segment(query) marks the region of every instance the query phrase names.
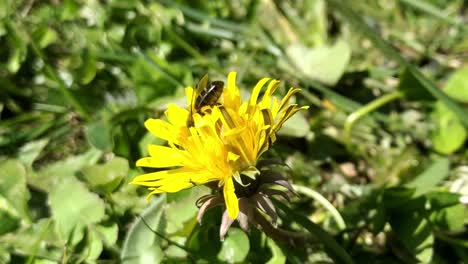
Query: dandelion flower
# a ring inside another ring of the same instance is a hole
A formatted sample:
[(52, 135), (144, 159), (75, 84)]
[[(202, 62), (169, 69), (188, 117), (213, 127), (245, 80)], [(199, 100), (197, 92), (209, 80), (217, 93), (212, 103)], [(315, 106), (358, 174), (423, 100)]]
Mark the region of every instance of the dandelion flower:
[[(239, 214), (239, 201), (236, 186), (244, 186), (249, 183), (242, 182), (244, 178), (254, 179), (261, 173), (256, 167), (259, 158), (270, 146), (276, 139), (276, 133), (286, 121), (298, 111), (308, 107), (290, 103), (291, 97), (300, 90), (292, 87), (281, 101), (272, 95), (278, 86), (280, 81), (267, 78), (261, 79), (253, 89), (248, 101), (243, 102), (240, 95), (240, 91), (236, 84), (236, 72), (230, 72), (227, 79), (227, 85), (223, 92), (221, 102), (201, 114), (193, 113), (194, 126), (187, 126), (187, 121), (191, 112), (174, 104), (169, 105), (165, 113), (167, 121), (160, 119), (148, 119), (145, 123), (146, 128), (154, 135), (167, 141), (169, 146), (149, 145), (149, 157), (144, 157), (137, 161), (136, 166), (161, 169), (162, 170), (141, 175), (133, 179), (132, 183), (147, 187), (150, 192), (149, 196), (160, 193), (172, 193), (195, 186), (215, 182), (221, 190), (227, 213), (228, 219), (236, 219)], [(189, 104), (192, 100), (193, 88), (187, 87), (186, 94)], [(260, 100), (260, 94), (266, 85), (266, 89)]]

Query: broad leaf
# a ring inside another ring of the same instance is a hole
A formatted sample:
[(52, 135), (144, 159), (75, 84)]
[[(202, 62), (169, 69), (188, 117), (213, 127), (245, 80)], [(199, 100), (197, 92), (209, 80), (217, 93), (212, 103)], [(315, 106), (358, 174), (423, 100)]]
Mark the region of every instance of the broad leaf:
[(66, 239), (74, 229), (78, 230), (90, 224), (93, 224), (103, 220), (105, 215), (104, 210), (104, 202), (100, 199), (98, 195), (91, 192), (85, 187), (85, 185), (74, 177), (71, 176), (65, 177), (51, 190), (49, 197), (49, 203), (56, 226), (62, 239)]
[(468, 67), (464, 67), (466, 68), (461, 68), (454, 72), (449, 78), (443, 89), (445, 93), (455, 100), (465, 103), (468, 103)]
[(218, 255), (218, 259), (224, 262), (231, 263), (242, 263), (246, 257), (249, 251), (250, 247), (249, 239), (245, 233), (241, 229), (235, 228), (230, 228), (227, 236), (224, 242), (223, 242), (221, 250)]
[(158, 240), (156, 236), (150, 229), (150, 228), (159, 232), (164, 232), (164, 221), (162, 221), (163, 213), (163, 207), (166, 202), (166, 195), (161, 195), (152, 201), (152, 205), (145, 209), (141, 216), (136, 219), (130, 228), (124, 242), (121, 253), (121, 262), (127, 264), (134, 264), (157, 263), (161, 261), (163, 257), (163, 253), (159, 245), (160, 238)]
[(286, 53), (298, 70), (303, 72), (303, 74), (312, 79), (330, 85), (334, 85), (340, 78), (343, 74), (351, 56), (351, 51), (348, 44), (345, 41), (341, 40), (335, 43), (334, 45), (315, 48), (306, 47), (299, 43), (293, 44), (287, 47)]
[(433, 121), (436, 126), (434, 131), (432, 132), (431, 137), (434, 149), (439, 152), (445, 154), (450, 154), (458, 150), (464, 143), (466, 141), (467, 135), (466, 129), (455, 114), (441, 102), (437, 102), (432, 116)]
[[(17, 160), (5, 160), (0, 162), (0, 198), (1, 202), (0, 211), (2, 215), (0, 218), (3, 228), (0, 227), (0, 234), (2, 229), (7, 226), (7, 215), (10, 218), (22, 218), (25, 220), (29, 219), (27, 202), (29, 198), (29, 193), (26, 186), (26, 171), (23, 165)], [(4, 219), (1, 219), (3, 215)]]

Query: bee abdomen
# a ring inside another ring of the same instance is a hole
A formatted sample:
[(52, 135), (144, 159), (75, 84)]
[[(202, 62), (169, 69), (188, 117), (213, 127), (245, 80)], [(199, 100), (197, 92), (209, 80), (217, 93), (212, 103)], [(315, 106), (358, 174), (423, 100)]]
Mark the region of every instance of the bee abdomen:
[(224, 85), (224, 82), (220, 81), (214, 81), (210, 83), (209, 83), (206, 88), (201, 91), (199, 95), (196, 99), (195, 105), (196, 109), (200, 109), (204, 106), (212, 106), (216, 104), (220, 97), (222, 93)]

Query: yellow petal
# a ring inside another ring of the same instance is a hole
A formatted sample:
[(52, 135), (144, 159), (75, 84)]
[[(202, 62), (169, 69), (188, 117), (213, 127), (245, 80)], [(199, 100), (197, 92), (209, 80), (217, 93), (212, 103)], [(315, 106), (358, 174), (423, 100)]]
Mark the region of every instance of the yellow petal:
[(207, 170), (201, 169), (195, 169), (184, 167), (180, 168), (155, 172), (141, 175), (134, 178), (131, 184), (135, 184), (150, 187), (155, 187), (160, 188), (165, 185), (172, 186), (174, 182), (187, 182), (199, 184), (202, 184), (207, 182), (213, 180), (212, 175)]
[(186, 125), (189, 112), (187, 109), (179, 107), (178, 105), (173, 104), (169, 104), (167, 109), (165, 112), (165, 114), (171, 124), (178, 126), (184, 126)]
[(258, 97), (261, 90), (266, 83), (267, 82), (271, 79), (269, 78), (263, 78), (258, 82), (254, 88), (250, 97), (249, 104), (250, 107), (252, 107), (256, 105), (257, 103)]
[(185, 161), (187, 160), (186, 155), (187, 155), (185, 151), (176, 149), (174, 148), (156, 145), (149, 145), (148, 149), (151, 157), (147, 157), (139, 159), (136, 163), (136, 166), (143, 167), (157, 168), (161, 168), (177, 166), (183, 166)]
[(145, 123), (145, 127), (155, 136), (165, 140), (173, 142), (177, 144), (177, 137), (180, 132), (179, 128), (176, 127), (160, 119), (148, 119)]
[(194, 185), (194, 184), (188, 181), (182, 181), (174, 180), (172, 182), (161, 186), (154, 190), (157, 190), (161, 192), (165, 192), (172, 193), (176, 192), (193, 187)]
[(241, 102), (241, 98), (239, 89), (236, 84), (236, 77), (237, 73), (235, 72), (230, 72), (228, 75), (227, 82), (227, 86), (224, 90), (223, 95), (223, 104), (228, 108), (234, 109), (235, 110), (239, 109)]
[(173, 170), (163, 170), (165, 171), (161, 171), (140, 175), (136, 177), (132, 180), (131, 184), (135, 184), (140, 185), (141, 183), (155, 181), (166, 178), (171, 176), (172, 174), (168, 173)]
[(194, 89), (193, 88), (189, 86), (190, 87), (186, 87), (185, 90), (186, 100), (187, 100), (189, 107), (192, 104), (193, 96)]
[(279, 111), (281, 111), (288, 103), (291, 97), (295, 94), (301, 90), (302, 89), (296, 88), (291, 88), (287, 93), (285, 97), (283, 98), (279, 107)]
[(236, 161), (240, 156), (232, 152), (228, 152), (228, 155), (227, 160), (230, 161)]
[(269, 84), (267, 89), (263, 96), (261, 101), (260, 104), (261, 108), (270, 108), (271, 104), (271, 99), (272, 95), (280, 84), (280, 81), (278, 80), (272, 80)]
[(232, 219), (236, 219), (238, 215), (239, 211), (239, 206), (236, 194), (235, 195), (235, 191), (234, 184), (232, 178), (229, 178), (225, 180), (223, 190), (224, 198), (229, 218)]

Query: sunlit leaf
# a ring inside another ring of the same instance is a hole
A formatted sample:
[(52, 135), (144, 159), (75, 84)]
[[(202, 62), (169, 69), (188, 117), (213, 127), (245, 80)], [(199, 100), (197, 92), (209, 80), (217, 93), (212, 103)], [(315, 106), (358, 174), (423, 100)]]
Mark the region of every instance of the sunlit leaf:
[(285, 122), (281, 128), (278, 133), (279, 135), (295, 137), (304, 137), (308, 134), (310, 130), (310, 126), (307, 120), (304, 115), (303, 115), (299, 113), (295, 115), (294, 115), (288, 120)]
[(298, 70), (303, 72), (304, 74), (312, 79), (331, 85), (335, 84), (343, 74), (351, 56), (351, 51), (348, 44), (344, 41), (340, 40), (330, 47), (328, 46), (313, 48), (306, 47), (299, 43), (293, 44), (287, 48), (286, 52), (289, 57)]
[(75, 177), (69, 176), (61, 179), (60, 181), (50, 193), (49, 198), (49, 204), (51, 208), (53, 218), (57, 226), (57, 229), (62, 238), (62, 239), (67, 238), (74, 229), (80, 229), (90, 224), (93, 224), (103, 220), (105, 215), (104, 210), (104, 202), (100, 199), (98, 195), (89, 191), (82, 182), (78, 181)]
[(225, 262), (230, 263), (236, 263), (243, 262), (246, 257), (250, 247), (249, 239), (245, 233), (241, 229), (235, 228), (229, 228), (228, 234), (226, 238), (223, 242), (221, 250), (218, 255), (218, 259)]
[(26, 167), (30, 167), (36, 159), (47, 144), (50, 141), (47, 139), (40, 139), (42, 140), (32, 141), (27, 143), (21, 147), (18, 154), (18, 158)]
[(113, 147), (113, 143), (114, 145), (112, 134), (112, 130), (109, 123), (103, 122), (96, 122), (88, 125), (86, 131), (87, 137), (90, 143), (97, 148), (104, 151), (110, 151)]
[(450, 169), (450, 164), (449, 160), (445, 158), (440, 159), (436, 160), (422, 173), (417, 176), (410, 182), (405, 186), (415, 188), (414, 197), (424, 193), (428, 192), (439, 184), (447, 177)]
[(429, 263), (433, 256), (434, 237), (432, 233), (431, 225), (423, 215), (418, 211), (407, 211), (403, 212), (397, 212), (391, 217), (390, 223), (400, 242), (403, 243), (407, 250), (419, 260), (423, 263)]
[(271, 258), (267, 263), (268, 264), (282, 264), (286, 263), (286, 257), (285, 255), (279, 246), (272, 239), (268, 239), (268, 241), (267, 243), (272, 253), (272, 257)]
[(166, 233), (171, 234), (182, 236), (188, 236), (196, 223), (196, 214), (198, 211), (197, 205), (196, 207), (195, 202), (199, 197), (209, 193), (209, 189), (203, 186), (198, 186), (198, 187), (178, 192), (179, 193), (169, 194), (167, 198), (167, 203), (168, 205), (165, 210), (165, 215), (167, 222)]
[(144, 210), (140, 217), (136, 219), (130, 228), (125, 238), (120, 257), (122, 263), (129, 264), (133, 264), (156, 263), (161, 261), (163, 257), (163, 253), (159, 245), (160, 240), (148, 227), (159, 232), (164, 232), (164, 223), (162, 218), (163, 214), (162, 208), (166, 202), (166, 195), (161, 195), (156, 199), (152, 200), (152, 204)]
[(34, 173), (28, 174), (28, 183), (39, 189), (49, 191), (61, 178), (74, 175), (78, 170), (86, 166), (94, 164), (98, 161), (102, 154), (102, 152), (93, 148), (80, 155), (73, 156), (63, 160), (58, 161), (49, 165)]
[(465, 103), (468, 103), (468, 67), (464, 67), (466, 68), (461, 68), (454, 72), (449, 78), (443, 89), (445, 93), (455, 100)]
[[(29, 192), (26, 187), (26, 171), (23, 165), (17, 160), (5, 160), (0, 162), (0, 197), (1, 201), (0, 212), (2, 212), (3, 217), (16, 218), (24, 218), (24, 220), (28, 221), (29, 217), (27, 202), (29, 198)], [(5, 221), (4, 227), (8, 226), (6, 218), (1, 222)]]
[(466, 129), (455, 114), (441, 102), (437, 102), (432, 116), (433, 121), (436, 125), (435, 129), (432, 133), (431, 137), (433, 145), (436, 151), (445, 154), (450, 154), (456, 151), (461, 147), (462, 147), (467, 138), (467, 134)]
[(129, 165), (127, 159), (116, 157), (104, 164), (99, 164), (88, 166), (82, 169), (80, 175), (83, 179), (87, 181), (92, 188), (96, 189), (99, 193), (106, 194), (111, 193), (118, 186), (128, 173), (129, 169)]

